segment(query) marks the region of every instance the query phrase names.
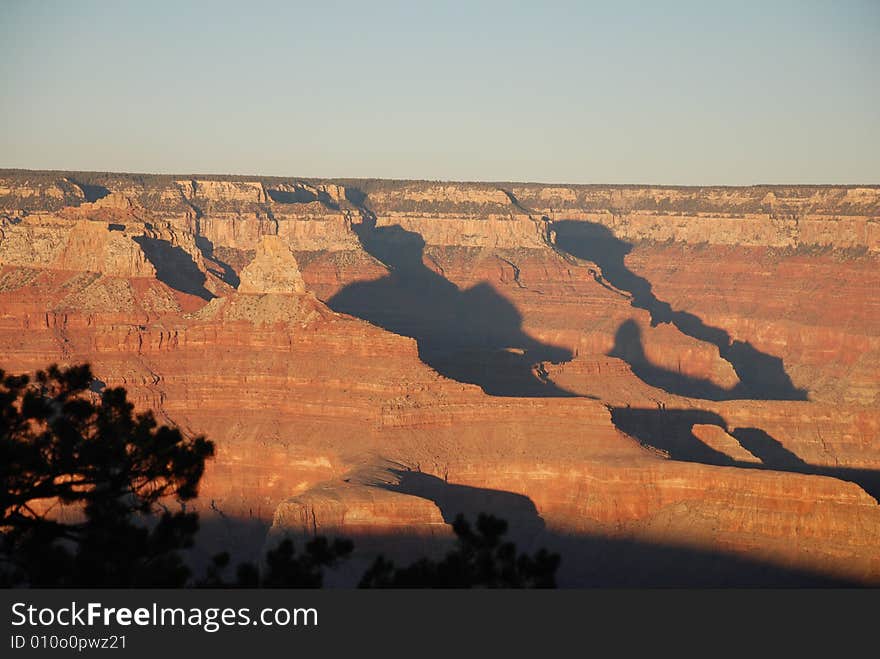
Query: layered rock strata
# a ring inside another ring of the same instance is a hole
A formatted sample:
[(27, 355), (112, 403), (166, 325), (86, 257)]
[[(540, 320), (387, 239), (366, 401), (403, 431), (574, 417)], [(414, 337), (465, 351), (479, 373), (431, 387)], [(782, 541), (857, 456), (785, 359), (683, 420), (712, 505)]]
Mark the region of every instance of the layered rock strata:
[(0, 173), (0, 366), (9, 371), (31, 371), (52, 362), (91, 361), (102, 386), (125, 385), (136, 403), (191, 433), (205, 433), (218, 444), (197, 507), (232, 528), (274, 523), (272, 533), (353, 535), (367, 557), (383, 552), (401, 561), (448, 546), (453, 515), (492, 512), (510, 520), (512, 534), (524, 549), (548, 546), (563, 553), (562, 582), (572, 584), (880, 583), (880, 424), (875, 413), (880, 402), (879, 187), (670, 188), (143, 176), (10, 171)]

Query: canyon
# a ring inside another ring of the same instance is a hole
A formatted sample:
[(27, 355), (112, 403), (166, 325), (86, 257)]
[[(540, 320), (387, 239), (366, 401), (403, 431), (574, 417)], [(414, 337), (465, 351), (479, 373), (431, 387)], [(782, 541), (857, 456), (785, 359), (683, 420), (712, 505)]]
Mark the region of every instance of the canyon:
[(358, 550), (329, 582), (345, 587), (380, 552), (400, 562), (443, 551), (451, 541), (455, 515), (490, 512), (509, 521), (511, 538), (525, 551), (546, 547), (561, 554), (561, 586), (880, 585), (880, 186), (668, 187), (190, 176), (0, 170), (0, 369), (30, 373), (49, 364), (91, 363), (97, 378), (93, 390), (123, 385), (139, 409), (217, 443), (195, 506), (202, 516), (205, 552), (227, 549), (249, 560), (281, 535), (351, 537)]

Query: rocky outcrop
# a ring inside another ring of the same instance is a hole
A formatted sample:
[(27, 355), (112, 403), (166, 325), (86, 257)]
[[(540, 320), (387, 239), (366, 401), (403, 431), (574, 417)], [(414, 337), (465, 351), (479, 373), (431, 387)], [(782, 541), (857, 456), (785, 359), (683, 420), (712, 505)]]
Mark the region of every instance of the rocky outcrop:
[(57, 269), (78, 271), (97, 272), (111, 276), (137, 278), (142, 277), (154, 277), (157, 271), (149, 262), (141, 247), (128, 235), (123, 232), (109, 230), (106, 225), (85, 221), (78, 221), (70, 232), (66, 244), (51, 265)]
[(268, 235), (261, 239), (253, 259), (241, 272), (238, 288), (234, 294), (216, 298), (207, 305), (190, 316), (196, 319), (224, 323), (242, 321), (252, 324), (296, 323), (303, 328), (311, 325), (316, 321), (333, 313), (307, 291), (294, 255), (278, 236)]
[(193, 201), (206, 202), (210, 204), (227, 205), (239, 208), (250, 205), (266, 203), (267, 198), (265, 190), (260, 182), (242, 181), (222, 181), (193, 179), (176, 181), (186, 199)]
[(256, 294), (265, 293), (290, 294), (301, 294), (305, 292), (305, 285), (296, 260), (290, 250), (278, 236), (263, 236), (257, 248), (256, 255), (253, 261), (241, 271), (240, 276), (239, 292)]
[(719, 426), (710, 424), (695, 424), (690, 428), (694, 436), (710, 449), (721, 453), (735, 461), (743, 463), (762, 464), (761, 459), (757, 457), (746, 449), (735, 437), (730, 435), (725, 429)]
[(51, 269), (92, 272), (121, 277), (154, 277), (156, 272), (133, 237), (123, 231), (110, 230), (106, 224), (81, 220), (63, 226), (28, 223), (7, 225), (0, 242), (0, 264), (20, 267), (43, 266)]

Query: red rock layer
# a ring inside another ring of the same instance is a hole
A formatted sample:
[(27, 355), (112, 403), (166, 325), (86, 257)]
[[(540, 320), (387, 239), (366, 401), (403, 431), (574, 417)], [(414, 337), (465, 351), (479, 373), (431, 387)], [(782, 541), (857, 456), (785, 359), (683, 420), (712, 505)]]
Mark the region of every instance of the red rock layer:
[[(485, 508), (510, 519), (523, 546), (553, 545), (563, 551), (566, 583), (592, 583), (580, 568), (597, 556), (597, 538), (610, 547), (671, 547), (743, 558), (771, 566), (867, 583), (880, 583), (880, 510), (873, 496), (880, 459), (876, 410), (880, 393), (880, 306), (877, 296), (876, 188), (673, 189), (258, 181), (5, 174), (0, 187), (0, 352), (3, 369), (18, 371), (89, 360), (106, 386), (125, 385), (139, 406), (217, 442), (218, 454), (206, 474), (198, 507), (207, 516), (275, 521), (275, 531), (344, 533), (399, 547), (403, 528), (414, 538), (448, 538), (448, 519), (457, 508)], [(622, 259), (623, 276), (553, 244), (555, 220), (578, 219), (608, 228), (619, 242), (635, 241)], [(734, 360), (724, 349), (744, 344), (771, 369), (781, 370), (804, 400), (745, 399)], [(384, 234), (418, 246), (415, 261), (363, 241)], [(648, 283), (652, 300), (680, 314), (673, 323), (641, 305), (638, 278)], [(485, 394), (505, 384), (530, 382), (536, 397)], [(459, 319), (438, 337), (447, 307), (431, 311), (431, 300), (441, 300)], [(699, 336), (717, 330), (730, 342), (720, 347)], [(335, 312), (325, 304), (353, 309), (371, 322)], [(418, 540), (400, 558), (427, 547)]]

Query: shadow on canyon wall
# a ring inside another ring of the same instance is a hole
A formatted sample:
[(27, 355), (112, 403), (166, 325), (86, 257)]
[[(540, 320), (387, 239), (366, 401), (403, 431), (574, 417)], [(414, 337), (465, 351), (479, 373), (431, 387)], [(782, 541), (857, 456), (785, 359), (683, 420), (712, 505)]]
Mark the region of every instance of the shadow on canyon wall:
[(731, 395), (731, 390), (724, 388), (707, 379), (693, 377), (680, 372), (668, 370), (651, 362), (645, 353), (641, 330), (636, 322), (631, 319), (621, 323), (616, 332), (613, 347), (607, 354), (625, 361), (630, 367), (634, 375), (647, 384), (668, 393), (691, 398), (716, 401), (728, 400)]
[[(875, 470), (813, 465), (804, 461), (764, 430), (757, 428), (730, 428), (726, 420), (717, 413), (703, 410), (684, 409), (616, 407), (612, 408), (612, 421), (618, 429), (646, 444), (665, 451), (672, 459), (714, 465), (766, 469), (812, 475), (828, 476), (855, 483), (876, 499), (880, 500), (880, 471)], [(651, 364), (645, 356), (639, 327), (630, 319), (621, 325), (615, 337), (615, 345), (608, 355), (622, 359), (628, 363), (636, 376), (648, 384), (667, 392), (685, 396), (719, 401), (726, 400), (726, 390), (707, 380), (692, 377)], [(761, 461), (760, 464), (739, 461), (710, 447), (694, 435), (692, 429), (695, 424), (706, 424), (719, 426), (738, 441), (740, 445)]]
[(449, 483), (435, 476), (421, 472), (391, 469), (400, 482), (396, 485), (381, 485), (386, 489), (430, 500), (437, 505), (445, 522), (451, 524), (460, 513), (471, 522), (475, 522), (480, 513), (490, 514), (507, 521), (510, 525), (510, 533), (515, 541), (531, 540), (546, 527), (544, 521), (540, 516), (535, 505), (529, 497), (508, 491), (474, 487)]
[(266, 548), (266, 537), (270, 527), (270, 522), (254, 517), (249, 518), (227, 515), (215, 508), (209, 511), (199, 511), (199, 529), (195, 538), (195, 545), (188, 551), (187, 562), (195, 575), (202, 575), (216, 554), (228, 551), (233, 565), (242, 562), (259, 564)]
[(458, 381), (479, 385), (486, 393), (497, 396), (566, 397), (575, 395), (555, 385), (536, 365), (541, 362), (562, 362), (572, 359), (572, 353), (567, 349), (539, 342), (522, 331), (522, 317), (517, 308), (485, 282), (463, 290), (423, 264), (425, 242), (420, 235), (399, 226), (377, 227), (374, 215), (362, 210), (363, 222), (352, 226), (364, 249), (389, 268), (389, 274), (379, 280), (349, 284), (326, 302), (333, 310), (356, 316), (395, 333), (417, 340), (420, 359), (444, 376)]
[(633, 334), (632, 326), (619, 329), (615, 350), (629, 360), (634, 372), (653, 381), (644, 380), (670, 393), (712, 400), (758, 399), (773, 400), (807, 400), (807, 392), (794, 386), (784, 367), (782, 359), (758, 350), (748, 342), (733, 339), (726, 330), (705, 324), (698, 316), (686, 311), (674, 311), (669, 304), (657, 298), (649, 281), (631, 271), (625, 264), (625, 258), (633, 248), (633, 244), (620, 240), (606, 227), (597, 223), (565, 220), (553, 222), (551, 226), (557, 248), (573, 256), (596, 263), (603, 273), (596, 276), (599, 283), (611, 286), (629, 295), (631, 306), (649, 311), (652, 327), (662, 323), (670, 323), (684, 334), (717, 347), (720, 356), (732, 366), (741, 382), (729, 390), (699, 379), (670, 379), (661, 386), (659, 375), (639, 350), (632, 345), (634, 339), (641, 338)]
[(727, 429), (727, 424), (723, 417), (712, 411), (689, 409), (610, 407), (612, 422), (619, 430), (636, 439), (641, 443), (662, 450), (673, 460), (719, 466), (733, 466), (737, 464), (733, 458), (705, 444), (692, 431), (694, 424), (715, 425)]
[[(725, 418), (715, 412), (689, 409), (611, 407), (612, 422), (618, 429), (643, 443), (666, 452), (674, 460), (720, 466), (729, 466), (825, 476), (854, 483), (880, 502), (880, 470), (825, 466), (807, 463), (764, 430), (751, 427), (730, 428)], [(762, 462), (756, 463), (737, 460), (707, 445), (692, 432), (694, 424), (705, 424), (718, 426), (733, 437), (745, 449)]]
[(196, 236), (196, 245), (200, 250), (205, 258), (216, 264), (221, 270), (211, 270), (213, 274), (232, 287), (238, 288), (241, 279), (231, 265), (223, 261), (215, 254), (213, 242), (204, 236)]
[[(849, 581), (801, 569), (788, 568), (740, 555), (667, 544), (609, 537), (597, 534), (564, 534), (548, 531), (532, 500), (528, 497), (511, 492), (452, 484), (436, 477), (418, 472), (399, 471), (400, 484), (383, 487), (430, 500), (436, 504), (448, 523), (460, 512), (473, 521), (481, 511), (508, 521), (509, 529), (505, 539), (516, 543), (518, 551), (530, 553), (543, 548), (561, 555), (562, 561), (557, 580), (560, 587), (703, 587), (760, 586), (815, 587), (859, 585)], [(428, 538), (403, 535), (354, 535), (355, 551), (350, 563), (326, 580), (328, 586), (353, 587), (376, 554), (397, 553), (396, 560), (403, 565), (427, 555), (441, 557), (451, 546), (449, 537)], [(400, 546), (421, 547), (423, 552), (401, 558)]]
[(267, 193), (269, 197), (273, 202), (281, 204), (306, 204), (315, 202), (319, 202), (329, 209), (336, 210), (340, 209), (339, 204), (328, 194), (324, 191), (320, 190), (314, 191), (298, 187), (292, 191), (286, 191), (275, 189), (267, 189)]
[(850, 580), (821, 574), (809, 570), (778, 566), (769, 562), (729, 553), (661, 543), (585, 534), (567, 535), (549, 533), (537, 540), (549, 550), (562, 555), (562, 563), (558, 575), (558, 582), (561, 587), (850, 587), (860, 585)]
[(69, 181), (81, 189), (84, 195), (85, 201), (88, 203), (93, 203), (109, 195), (111, 190), (103, 186), (99, 185), (86, 184), (71, 178)]
[[(562, 557), (557, 576), (558, 588), (697, 588), (774, 587), (797, 588), (865, 587), (857, 581), (804, 569), (781, 566), (762, 560), (720, 551), (705, 550), (670, 544), (607, 537), (599, 534), (562, 534), (545, 531), (535, 537), (532, 547), (516, 542), (518, 552), (534, 552), (543, 548)], [(329, 573), (324, 583), (331, 588), (353, 588), (377, 554), (386, 555), (403, 542), (421, 543), (432, 542), (426, 552), (437, 559), (450, 549), (449, 541), (427, 541), (423, 538), (411, 538), (398, 535), (372, 535), (364, 537), (353, 535), (354, 553), (349, 565), (343, 564), (336, 574)], [(421, 558), (423, 554), (414, 554), (405, 560), (395, 559), (396, 564), (404, 565)], [(359, 555), (359, 547), (370, 547), (368, 555)]]
[(215, 296), (205, 288), (206, 275), (201, 271), (188, 253), (181, 246), (176, 246), (165, 240), (148, 237), (144, 235), (132, 239), (142, 247), (146, 257), (156, 269), (156, 275), (158, 279), (170, 287), (182, 292), (199, 297), (208, 301)]

